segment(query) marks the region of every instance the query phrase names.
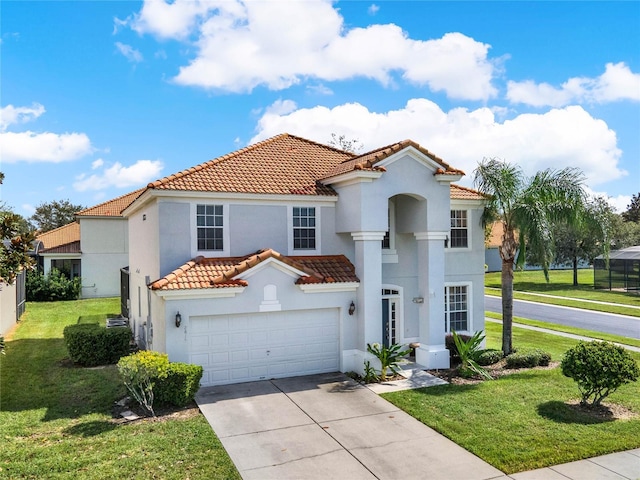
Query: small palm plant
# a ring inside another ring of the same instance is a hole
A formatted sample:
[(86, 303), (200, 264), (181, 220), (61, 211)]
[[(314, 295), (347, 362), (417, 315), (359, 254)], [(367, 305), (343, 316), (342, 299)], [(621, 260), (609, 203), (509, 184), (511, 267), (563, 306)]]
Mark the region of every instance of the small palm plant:
[(387, 346), (381, 345), (377, 342), (372, 344), (367, 344), (367, 351), (376, 357), (380, 361), (381, 367), (380, 376), (380, 381), (386, 381), (387, 375), (387, 371), (389, 371), (393, 374), (397, 374), (399, 370), (398, 366), (402, 359), (404, 357), (410, 353), (410, 349), (402, 350), (402, 345), (398, 344)]
[(476, 332), (473, 336), (466, 341), (464, 341), (459, 334), (453, 330), (453, 339), (461, 361), (460, 371), (460, 375), (464, 377), (470, 377), (477, 374), (490, 381), (492, 378), (486, 370), (477, 363), (478, 358), (482, 351), (481, 344), (485, 337), (480, 331)]

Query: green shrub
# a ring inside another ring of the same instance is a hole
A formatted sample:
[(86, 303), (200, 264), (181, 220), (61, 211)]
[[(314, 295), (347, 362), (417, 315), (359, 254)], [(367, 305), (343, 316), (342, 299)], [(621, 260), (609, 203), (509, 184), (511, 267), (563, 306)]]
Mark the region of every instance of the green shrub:
[(180, 407), (187, 405), (193, 400), (199, 388), (201, 379), (203, 374), (203, 368), (199, 365), (189, 364), (177, 362), (169, 362), (167, 370), (166, 377), (158, 378), (155, 383), (154, 390), (155, 399), (160, 403), (164, 403)]
[(77, 277), (71, 280), (69, 279), (57, 269), (52, 269), (46, 276), (34, 270), (27, 271), (26, 284), (26, 300), (39, 302), (50, 301), (75, 300), (79, 298), (81, 291), (81, 279)]
[(533, 350), (526, 350), (514, 352), (506, 357), (506, 367), (511, 369), (522, 368), (531, 368), (539, 366), (548, 366), (551, 360), (550, 354), (540, 349), (535, 349)]
[(565, 353), (561, 363), (562, 374), (576, 381), (581, 394), (581, 404), (586, 405), (591, 401), (592, 405), (597, 406), (609, 395), (622, 385), (637, 380), (640, 375), (640, 369), (635, 361), (624, 348), (608, 342), (580, 342)]
[(504, 356), (502, 350), (490, 349), (485, 349), (480, 352), (477, 356), (477, 360), (476, 360), (479, 365), (484, 366), (492, 365), (500, 361)]
[[(456, 346), (454, 339), (453, 334), (447, 334), (445, 337), (445, 346), (448, 351), (449, 349), (451, 361), (455, 362), (459, 361), (459, 353)], [(458, 335), (463, 342), (468, 342), (472, 337), (464, 334)]]
[(381, 368), (379, 377), (382, 382), (386, 381), (387, 371), (389, 371), (393, 374), (397, 374), (399, 370), (399, 364), (402, 360), (402, 358), (410, 353), (410, 349), (402, 350), (402, 345), (397, 344), (386, 346), (376, 343), (372, 344), (367, 344), (367, 351), (376, 357), (380, 362)]
[(482, 351), (481, 344), (486, 336), (479, 331), (474, 333), (474, 335), (467, 340), (463, 340), (464, 335), (459, 335), (454, 331), (452, 336), (461, 362), (459, 370), (461, 376), (469, 378), (476, 374), (481, 376), (486, 379), (491, 380), (492, 378), (486, 370), (477, 363), (477, 359)]
[(150, 351), (141, 351), (134, 354), (121, 358), (118, 363), (118, 369), (125, 385), (131, 394), (138, 403), (153, 416), (156, 416), (153, 408), (154, 400), (154, 385), (161, 379), (166, 378), (169, 364), (168, 355)]
[(128, 327), (107, 328), (96, 324), (73, 324), (65, 327), (63, 331), (64, 340), (70, 357), (74, 362), (86, 367), (117, 363), (122, 356), (128, 355), (130, 350), (131, 332)]

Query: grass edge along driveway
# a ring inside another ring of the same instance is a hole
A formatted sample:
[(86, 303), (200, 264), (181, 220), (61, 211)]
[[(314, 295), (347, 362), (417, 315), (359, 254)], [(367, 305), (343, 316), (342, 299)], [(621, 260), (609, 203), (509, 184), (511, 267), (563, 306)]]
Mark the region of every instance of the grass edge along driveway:
[(119, 478), (144, 479), (240, 479), (238, 472), (204, 417), (196, 412), (159, 421), (146, 420), (123, 424), (113, 423), (111, 412), (113, 402), (125, 396), (126, 391), (120, 380), (115, 366), (92, 368), (71, 368), (60, 362), (68, 356), (61, 333), (65, 325), (75, 323), (80, 316), (118, 313), (119, 298), (82, 300), (74, 302), (28, 303), (25, 315), (7, 343), (7, 354), (0, 357), (0, 439), (3, 447), (0, 456), (0, 478), (108, 479)]
[[(530, 370), (474, 385), (448, 385), (384, 394), (384, 398), (502, 471), (509, 474), (640, 447), (640, 382), (624, 385), (604, 402), (621, 405), (636, 416), (630, 419), (609, 421), (605, 419), (598, 420), (576, 413), (566, 403), (579, 400), (578, 388), (571, 379), (564, 377), (557, 368), (544, 370)], [(550, 352), (553, 360), (558, 361), (566, 350), (575, 344), (575, 340), (514, 327), (514, 345), (518, 348), (542, 348)], [(500, 324), (487, 323), (487, 347), (499, 348), (501, 331)], [(636, 361), (640, 361), (640, 354), (632, 353)]]

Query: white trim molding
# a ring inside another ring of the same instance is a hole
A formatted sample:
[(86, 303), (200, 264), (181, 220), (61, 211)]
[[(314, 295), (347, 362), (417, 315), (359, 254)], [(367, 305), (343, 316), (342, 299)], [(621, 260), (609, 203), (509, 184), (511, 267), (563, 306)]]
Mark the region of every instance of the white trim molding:
[(298, 284), (297, 286), (305, 293), (322, 293), (345, 292), (351, 292), (356, 291), (360, 284), (359, 282), (339, 282), (334, 283), (327, 283), (305, 284)]
[(449, 235), (449, 232), (444, 231), (430, 231), (428, 232), (414, 232), (414, 237), (415, 235), (416, 240), (441, 240), (443, 241), (447, 239)]

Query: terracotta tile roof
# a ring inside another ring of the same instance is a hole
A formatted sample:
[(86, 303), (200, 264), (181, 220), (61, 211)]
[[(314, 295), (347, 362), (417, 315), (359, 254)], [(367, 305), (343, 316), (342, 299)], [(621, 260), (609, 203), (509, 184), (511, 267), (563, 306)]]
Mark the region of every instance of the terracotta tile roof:
[(308, 276), (302, 276), (295, 282), (299, 284), (360, 282), (355, 273), (355, 268), (344, 255), (318, 256), (285, 256), (271, 249), (266, 249), (244, 257), (234, 257), (212, 258), (199, 257), (188, 262), (164, 277), (150, 284), (152, 290), (174, 290), (220, 288), (249, 285), (247, 281), (236, 277), (271, 257), (305, 273)]
[(410, 146), (415, 148), (430, 158), (441, 166), (436, 173), (439, 174), (464, 175), (463, 171), (453, 168), (435, 155), (411, 140), (405, 140), (366, 153), (342, 163), (326, 174), (325, 179), (355, 170), (380, 170), (385, 171), (384, 167), (375, 166), (376, 164), (396, 153)]
[(450, 184), (450, 198), (460, 200), (486, 200), (487, 196), (476, 190), (470, 188), (464, 187), (454, 184)]
[(413, 141), (407, 140), (377, 149), (360, 156), (285, 133), (150, 183), (147, 188), (159, 190), (173, 190), (267, 194), (325, 195), (335, 196), (336, 192), (329, 186), (323, 185), (320, 180), (355, 170), (385, 170), (376, 164), (393, 154), (407, 147), (411, 146), (417, 149), (441, 166), (436, 173), (443, 174), (459, 175), (464, 173), (452, 167)]
[(269, 194), (324, 195), (335, 195), (335, 191), (330, 187), (322, 185), (318, 180), (324, 177), (325, 173), (344, 161), (353, 157), (353, 154), (339, 150), (288, 134), (282, 134), (277, 136), (188, 169), (149, 184), (150, 189), (227, 192)]
[(142, 188), (135, 191), (86, 209), (76, 213), (76, 216), (121, 216), (121, 212), (125, 209), (139, 196), (146, 190)]
[[(486, 242), (486, 247), (498, 247), (502, 245), (502, 238), (504, 234), (504, 227), (502, 221), (495, 221), (491, 226), (491, 231), (489, 236)], [(515, 240), (518, 241), (518, 234), (519, 233), (515, 232)]]
[[(77, 241), (77, 250), (72, 252), (62, 252), (65, 253), (71, 253), (80, 252), (80, 227), (77, 222), (73, 222), (66, 225), (39, 235), (36, 238), (36, 242), (41, 242), (42, 245), (39, 250), (39, 253), (55, 253), (53, 252), (49, 252), (49, 250), (76, 243)], [(62, 253), (58, 251), (57, 253)]]

